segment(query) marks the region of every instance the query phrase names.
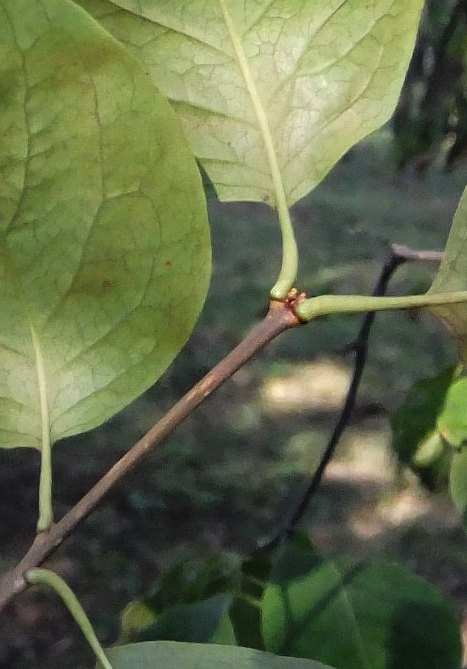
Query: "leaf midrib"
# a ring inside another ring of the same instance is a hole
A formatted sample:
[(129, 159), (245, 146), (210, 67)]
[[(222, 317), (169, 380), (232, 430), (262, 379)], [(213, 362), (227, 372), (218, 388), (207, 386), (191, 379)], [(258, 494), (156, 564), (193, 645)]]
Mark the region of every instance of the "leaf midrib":
[(31, 320), (28, 317), (34, 355), (39, 397), (42, 433), (41, 446), (41, 450), (45, 449), (49, 450), (51, 446), (50, 431), (50, 419), (48, 401), (48, 391), (47, 378), (45, 370), (44, 357), (39, 336)]
[(275, 146), (269, 124), (268, 118), (261, 99), (244, 50), (241, 38), (228, 11), (225, 0), (218, 0), (222, 13), (247, 90), (252, 103), (265, 149), (271, 175), (275, 197), (275, 205), (277, 209), (282, 236), (282, 267), (278, 278), (271, 291), (271, 296), (275, 299), (285, 299), (296, 280), (298, 265), (298, 251), (288, 205), (287, 198)]
[(329, 564), (332, 570), (338, 578), (341, 584), (340, 593), (341, 600), (349, 615), (349, 618), (355, 631), (355, 639), (357, 648), (362, 662), (363, 662), (366, 669), (372, 669), (369, 663), (368, 653), (365, 650), (365, 644), (361, 634), (358, 620), (346, 589), (342, 574), (335, 563), (336, 562), (330, 561)]
[(229, 35), (235, 52), (236, 58), (247, 88), (254, 110), (265, 149), (268, 161), (276, 198), (276, 203), (278, 210), (283, 206), (287, 208), (285, 190), (279, 166), (278, 158), (269, 124), (269, 121), (261, 99), (242, 44), (241, 38), (236, 29), (233, 21), (228, 11), (225, 0), (218, 0)]

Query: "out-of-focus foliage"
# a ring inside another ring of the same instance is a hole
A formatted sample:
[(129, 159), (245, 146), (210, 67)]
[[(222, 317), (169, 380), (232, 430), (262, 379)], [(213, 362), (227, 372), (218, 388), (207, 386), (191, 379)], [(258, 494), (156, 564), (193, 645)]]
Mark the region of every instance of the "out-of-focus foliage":
[(422, 174), (435, 160), (439, 160), (449, 170), (466, 159), (467, 153), (467, 0), (427, 0), (419, 35), (397, 110), (393, 119), (396, 159), (399, 169), (410, 168), (417, 174)]
[(317, 553), (306, 537), (294, 535), (276, 551), (272, 571), (261, 602), (262, 632), (266, 650), (282, 655), (314, 659), (339, 669), (458, 669), (461, 657), (461, 644), (458, 623), (451, 607), (429, 583), (394, 564), (357, 562), (347, 558), (329, 559)]
[(419, 381), (410, 390), (403, 404), (392, 414), (391, 423), (393, 436), (392, 446), (400, 462), (408, 466), (416, 472), (422, 482), (430, 489), (436, 488), (446, 483), (450, 464), (450, 455), (443, 445), (443, 441), (437, 429), (437, 418), (443, 410), (446, 395), (451, 385), (456, 372), (455, 368), (451, 367), (436, 376)]

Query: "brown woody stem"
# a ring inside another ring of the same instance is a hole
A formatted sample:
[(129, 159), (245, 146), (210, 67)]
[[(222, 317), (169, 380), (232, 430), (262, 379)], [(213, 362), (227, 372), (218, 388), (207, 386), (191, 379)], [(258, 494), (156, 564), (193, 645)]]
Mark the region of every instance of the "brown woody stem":
[(52, 526), (49, 531), (37, 535), (29, 550), (17, 566), (0, 578), (0, 611), (18, 594), (27, 587), (26, 574), (29, 570), (39, 566), (59, 547), (64, 540), (102, 501), (110, 490), (141, 462), (150, 453), (186, 418), (208, 397), (224, 383), (258, 351), (284, 331), (301, 324), (293, 310), (294, 296), (285, 301), (271, 301), (269, 310), (265, 318), (254, 327), (240, 344), (219, 363), (164, 415), (90, 490), (60, 521)]

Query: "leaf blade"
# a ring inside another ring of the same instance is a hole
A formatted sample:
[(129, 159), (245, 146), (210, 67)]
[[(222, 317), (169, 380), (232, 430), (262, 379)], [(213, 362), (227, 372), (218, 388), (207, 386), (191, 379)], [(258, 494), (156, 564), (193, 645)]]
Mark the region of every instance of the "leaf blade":
[[(430, 289), (430, 293), (464, 290), (467, 288), (467, 187), (462, 196), (455, 214), (452, 226), (449, 235), (442, 263)], [(444, 322), (457, 340), (463, 361), (467, 364), (467, 304), (462, 304), (430, 308), (430, 311)]]
[(205, 202), (200, 176), (173, 111), (140, 67), (114, 39), (73, 2), (1, 0), (0, 45), (4, 58), (1, 78), (6, 94), (1, 111), (8, 137), (0, 150), (0, 171), (8, 176), (0, 186), (2, 206), (0, 256), (0, 306), (7, 319), (0, 328), (0, 394), (7, 399), (1, 403), (2, 446), (40, 446), (42, 437), (37, 376), (30, 325), (34, 326), (40, 343), (48, 388), (47, 397), (52, 441), (97, 426), (141, 393), (159, 376), (186, 341), (205, 298), (210, 270), (210, 249)]
[(445, 440), (453, 446), (459, 448), (467, 441), (467, 378), (464, 377), (454, 381), (448, 389), (443, 407), (437, 421), (437, 428)]
[(287, 543), (279, 553), (263, 601), (263, 633), (266, 650), (290, 656), (311, 657), (341, 669), (383, 669), (389, 666), (399, 669), (437, 668), (441, 666), (457, 669), (461, 659), (461, 643), (459, 626), (450, 605), (442, 599), (432, 586), (395, 565), (381, 564), (352, 564), (347, 560), (329, 561), (321, 557), (307, 544), (296, 539)]
[[(174, 605), (160, 612), (151, 608), (150, 602), (140, 602), (126, 608), (122, 621), (122, 626), (125, 630), (125, 637), (134, 641), (152, 641), (163, 640), (196, 643), (217, 643), (221, 645), (230, 645), (234, 636), (228, 617), (228, 610), (231, 603), (231, 594), (221, 593), (204, 600)], [(223, 632), (230, 632), (230, 638), (222, 643)]]
[[(200, 1), (163, 3), (116, 0), (104, 3), (100, 0), (82, 0), (82, 5), (97, 16), (111, 32), (134, 50), (179, 113), (194, 151), (213, 182), (221, 200), (257, 200), (277, 204), (272, 165), (276, 159), (289, 206), (308, 193), (351, 146), (385, 122), (395, 106), (413, 46), (422, 3), (372, 0), (364, 3), (347, 0), (322, 0), (313, 3), (268, 1), (237, 3), (227, 0), (206, 4)], [(264, 127), (269, 131), (273, 151), (271, 164), (271, 147), (264, 144)], [(245, 54), (249, 75), (245, 86), (245, 61), (240, 54)], [(258, 121), (258, 109), (265, 114), (266, 120)], [(232, 47), (232, 31), (240, 48)], [(231, 18), (226, 22), (223, 7)]]
[(220, 667), (226, 669), (332, 669), (320, 663), (302, 659), (278, 657), (271, 654), (249, 649), (237, 647), (185, 643), (175, 642), (159, 641), (157, 642), (146, 642), (112, 648), (107, 653), (114, 669), (148, 669), (154, 667), (166, 667), (170, 669), (216, 669)]

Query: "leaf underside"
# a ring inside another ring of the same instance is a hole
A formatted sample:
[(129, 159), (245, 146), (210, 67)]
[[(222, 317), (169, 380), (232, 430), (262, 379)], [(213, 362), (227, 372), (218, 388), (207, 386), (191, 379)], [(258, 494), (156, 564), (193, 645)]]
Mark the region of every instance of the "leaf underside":
[[(109, 650), (107, 654), (114, 669), (246, 669), (332, 669), (322, 664), (311, 660), (280, 657), (250, 649), (211, 644), (199, 644), (160, 641), (156, 642), (147, 642), (117, 647)], [(102, 669), (99, 663), (97, 668)]]
[[(47, 419), (52, 440), (93, 428), (125, 406), (155, 381), (186, 341), (205, 298), (210, 272), (210, 246), (204, 197), (198, 171), (176, 115), (135, 60), (89, 16), (69, 0), (0, 0), (0, 182), (0, 446), (40, 446), (43, 423)], [(42, 416), (39, 409), (40, 401), (46, 402)]]
[(221, 199), (263, 201), (275, 205), (281, 189), (289, 206), (312, 190), (351, 146), (383, 124), (390, 116), (396, 104), (413, 47), (423, 1), (419, 0), (317, 0), (310, 2), (299, 0), (189, 0), (80, 0), (80, 4), (102, 22), (105, 28), (132, 50), (176, 109), (193, 150), (210, 177)]
[[(438, 293), (467, 290), (467, 187), (461, 199), (455, 215), (447, 243), (442, 263), (429, 292)], [(467, 365), (467, 303), (431, 308), (432, 313), (441, 318), (450, 330), (458, 343), (463, 361)]]

